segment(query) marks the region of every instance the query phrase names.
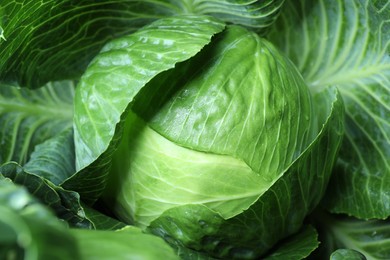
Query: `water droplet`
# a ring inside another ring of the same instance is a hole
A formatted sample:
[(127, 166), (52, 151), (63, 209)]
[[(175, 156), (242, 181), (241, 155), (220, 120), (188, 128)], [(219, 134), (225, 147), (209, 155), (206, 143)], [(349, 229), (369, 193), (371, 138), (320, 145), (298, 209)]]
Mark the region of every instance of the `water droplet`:
[(203, 220), (199, 220), (198, 222), (201, 228), (207, 228), (208, 226), (207, 222)]

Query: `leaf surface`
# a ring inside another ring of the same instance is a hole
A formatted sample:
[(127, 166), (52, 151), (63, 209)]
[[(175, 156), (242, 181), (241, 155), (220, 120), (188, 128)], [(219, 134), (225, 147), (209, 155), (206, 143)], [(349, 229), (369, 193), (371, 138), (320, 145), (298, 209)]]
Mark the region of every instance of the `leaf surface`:
[(268, 260), (288, 260), (303, 259), (307, 258), (310, 254), (312, 252), (318, 247), (319, 242), (317, 239), (318, 234), (315, 229), (311, 226), (304, 226), (298, 233), (291, 236), (284, 241), (273, 250), (270, 255), (268, 255), (263, 259)]
[(165, 17), (184, 14), (203, 15), (212, 15), (225, 22), (239, 24), (263, 31), (273, 23), (277, 16), (284, 0), (253, 1), (249, 0), (225, 0), (219, 1), (211, 0), (193, 1), (171, 0), (114, 0), (97, 2), (92, 0), (65, 0), (60, 2), (52, 0), (41, 1), (19, 0), (10, 0), (0, 5), (0, 81), (4, 81), (25, 87), (37, 88), (51, 81), (70, 79), (78, 79), (94, 56), (98, 53), (102, 46), (111, 39), (131, 33), (155, 20)]
[(325, 258), (334, 257), (330, 259), (347, 259), (347, 256), (356, 256), (350, 259), (386, 259), (390, 258), (390, 223), (389, 219), (383, 220), (361, 220), (343, 215), (330, 214), (325, 212), (316, 213), (315, 218), (322, 240), (321, 257)]
[(105, 178), (111, 155), (121, 134), (121, 121), (126, 115), (126, 109), (131, 105), (139, 91), (153, 78), (160, 73), (174, 67), (176, 63), (184, 61), (190, 58), (200, 51), (203, 47), (209, 43), (213, 35), (223, 30), (224, 24), (210, 17), (204, 16), (177, 16), (158, 20), (135, 33), (115, 40), (107, 44), (92, 62), (82, 78), (75, 95), (75, 108), (74, 127), (76, 158), (76, 170), (79, 171), (93, 163), (88, 174), (82, 173), (76, 175), (64, 185), (70, 189), (82, 190), (88, 193), (92, 199), (92, 193), (99, 194), (104, 186)]
[(5, 177), (11, 179), (14, 183), (22, 186), (29, 191), (29, 193), (42, 203), (51, 208), (58, 218), (60, 218), (68, 222), (70, 226), (73, 226), (81, 228), (94, 228), (93, 224), (86, 216), (83, 207), (81, 206), (80, 197), (75, 191), (68, 191), (54, 184), (42, 177), (26, 171), (19, 165), (13, 162), (11, 162), (0, 166), (0, 174)]
[(35, 90), (22, 89), (9, 85), (0, 86), (0, 142), (1, 146), (0, 153), (0, 164), (11, 161), (15, 161), (23, 165), (27, 162), (35, 146), (63, 131), (63, 130), (72, 126), (73, 112), (73, 99), (75, 86), (73, 81), (63, 81), (50, 83), (39, 89)]
[(346, 131), (337, 166), (329, 187), (326, 203), (331, 212), (345, 213), (362, 218), (387, 218), (390, 214), (390, 194), (388, 184), (390, 180), (390, 51), (390, 4), (386, 1), (373, 1), (363, 0), (351, 1), (347, 0), (317, 1), (314, 5), (311, 1), (301, 0), (287, 3), (276, 25), (268, 38), (279, 46), (297, 66), (307, 83), (314, 92), (329, 85), (334, 85), (338, 87), (345, 103), (346, 115), (345, 123)]
[(68, 231), (66, 225), (58, 220), (50, 210), (31, 196), (27, 190), (13, 183), (8, 179), (0, 176), (0, 231), (0, 258), (5, 259), (80, 259), (76, 242), (72, 236)]
[(334, 88), (330, 88), (315, 95), (315, 103), (322, 104), (317, 108), (322, 111), (325, 106), (326, 112), (318, 123), (322, 126), (316, 138), (278, 180), (248, 209), (232, 218), (226, 219), (213, 210), (203, 205), (188, 204), (179, 206), (174, 206), (164, 212), (156, 219), (152, 221), (148, 229), (157, 234), (169, 240), (174, 239), (195, 250), (208, 252), (211, 256), (219, 258), (248, 258), (252, 259), (263, 255), (279, 241), (287, 236), (298, 232), (306, 216), (319, 202), (324, 194), (342, 137), (343, 131), (343, 104), (338, 91)]

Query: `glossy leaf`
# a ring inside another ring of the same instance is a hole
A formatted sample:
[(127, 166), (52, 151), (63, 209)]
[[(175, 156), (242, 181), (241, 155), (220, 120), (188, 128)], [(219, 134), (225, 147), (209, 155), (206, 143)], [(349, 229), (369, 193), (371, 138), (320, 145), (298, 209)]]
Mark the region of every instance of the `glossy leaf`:
[(49, 83), (45, 86), (36, 90), (30, 90), (17, 88), (13, 86), (0, 86), (0, 142), (1, 146), (0, 153), (0, 164), (11, 161), (15, 161), (23, 165), (29, 160), (30, 155), (37, 144), (39, 144), (72, 126), (73, 108), (74, 82), (69, 81)]
[(329, 85), (336, 85), (339, 89), (345, 102), (346, 114), (345, 126), (346, 133), (335, 172), (332, 178), (327, 196), (326, 204), (332, 212), (344, 213), (361, 218), (387, 218), (390, 214), (390, 193), (387, 183), (390, 183), (390, 73), (390, 6), (387, 1), (378, 1), (360, 0), (352, 1), (346, 0), (318, 1), (300, 0), (287, 3), (278, 21), (269, 38), (280, 47), (297, 66), (307, 83), (314, 92)]
[(174, 67), (176, 63), (186, 60), (193, 56), (209, 43), (213, 35), (219, 32), (224, 28), (224, 24), (210, 17), (202, 16), (178, 16), (159, 20), (145, 27), (136, 33), (115, 40), (106, 45), (101, 52), (91, 63), (88, 69), (82, 78), (76, 92), (75, 101), (75, 108), (76, 112), (74, 120), (76, 159), (76, 171), (82, 170), (94, 162), (89, 169), (89, 173), (82, 172), (65, 183), (65, 187), (88, 193), (88, 198), (93, 198), (92, 193), (99, 194), (104, 186), (107, 169), (103, 169), (109, 164), (110, 154), (115, 147), (115, 140), (120, 137), (120, 121), (125, 116), (127, 107), (131, 105), (138, 92), (154, 77), (160, 73)]
[[(198, 149), (203, 140), (199, 138), (190, 145), (192, 136), (183, 139), (185, 146), (180, 140), (180, 129), (187, 129), (176, 122), (168, 130), (179, 131), (179, 136), (169, 136), (165, 139), (151, 130), (155, 119), (163, 121), (163, 117), (155, 116), (149, 108), (154, 105), (161, 111), (159, 102), (161, 97), (147, 101), (150, 95), (140, 96), (133, 109), (151, 123), (150, 129), (141, 122), (139, 127), (131, 119), (125, 122), (131, 126), (123, 131), (127, 134), (117, 152), (114, 167), (116, 181), (110, 184), (107, 197), (116, 193), (115, 199), (108, 200), (119, 216), (127, 221), (143, 226), (151, 221), (149, 229), (165, 238), (177, 240), (194, 250), (207, 251), (212, 257), (233, 258), (253, 258), (262, 255), (281, 239), (298, 231), (306, 215), (317, 205), (325, 191), (343, 133), (343, 114), (344, 108), (339, 94), (334, 87), (313, 95), (315, 107), (313, 113), (317, 119), (313, 128), (318, 135), (313, 140), (291, 165), (286, 164), (287, 170), (280, 175), (277, 170), (272, 171), (275, 182), (262, 191), (262, 182), (254, 179), (251, 183), (236, 179), (232, 165), (236, 164), (237, 157), (217, 154), (213, 151)], [(247, 185), (251, 192), (253, 182), (258, 188), (258, 197), (248, 209), (235, 207), (234, 197), (238, 202), (243, 198), (236, 194), (247, 196), (241, 192), (234, 193), (228, 188), (229, 182), (238, 189)], [(191, 89), (179, 89), (173, 101), (186, 103), (185, 97), (191, 96)], [(189, 99), (189, 104), (197, 108), (192, 111), (203, 111), (198, 105), (207, 110), (210, 105), (203, 104), (200, 97), (202, 93), (198, 89), (197, 102)], [(150, 82), (151, 89), (157, 91), (153, 83), (164, 86), (166, 82), (175, 82), (161, 76)], [(190, 74), (189, 78), (198, 83), (213, 74), (206, 73), (194, 76)], [(218, 171), (219, 159), (229, 163), (232, 169)], [(200, 170), (192, 170), (191, 162), (199, 166), (198, 157), (205, 166)], [(220, 209), (226, 203), (234, 213), (230, 215)], [(179, 112), (172, 112), (176, 104), (164, 103), (174, 115), (180, 116)], [(241, 170), (235, 173), (243, 179), (247, 173)], [(234, 80), (235, 73), (228, 73), (230, 80)], [(141, 113), (142, 104), (148, 108)], [(223, 113), (228, 109), (214, 109)], [(171, 140), (179, 140), (179, 147)], [(212, 162), (216, 162), (215, 169), (210, 166)], [(187, 122), (192, 123), (197, 121), (189, 118)], [(177, 75), (183, 75), (179, 67)], [(211, 182), (207, 177), (214, 178), (215, 182)], [(189, 84), (188, 80), (178, 80)], [(206, 70), (205, 66), (196, 66)], [(259, 175), (268, 173), (259, 171)], [(192, 59), (189, 64), (196, 64)], [(223, 126), (223, 131), (230, 129)], [(215, 63), (220, 64), (215, 57)], [(197, 86), (207, 86), (205, 83)], [(220, 195), (216, 200), (215, 194)], [(211, 128), (216, 125), (210, 123)], [(230, 47), (235, 45), (225, 44)], [(128, 172), (123, 174), (128, 167)]]

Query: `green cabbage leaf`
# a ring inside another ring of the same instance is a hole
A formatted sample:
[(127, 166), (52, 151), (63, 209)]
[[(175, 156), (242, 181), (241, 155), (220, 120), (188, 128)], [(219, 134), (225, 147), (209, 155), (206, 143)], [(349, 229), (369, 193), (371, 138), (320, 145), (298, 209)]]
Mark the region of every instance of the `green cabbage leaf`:
[(345, 126), (345, 136), (338, 161), (329, 188), (325, 203), (330, 211), (337, 213), (344, 213), (361, 218), (387, 218), (390, 214), (390, 194), (389, 190), (390, 176), (390, 33), (390, 4), (386, 1), (376, 1), (362, 0), (352, 1), (346, 0), (316, 1), (301, 0), (287, 2), (279, 19), (268, 38), (273, 42), (278, 45), (297, 66), (310, 88), (315, 91), (331, 85), (337, 86), (344, 100), (346, 113)]
[(10, 0), (0, 4), (0, 80), (15, 85), (31, 88), (37, 88), (49, 82), (67, 79), (79, 79), (90, 62), (107, 42), (115, 38), (129, 34), (146, 25), (160, 18), (184, 14), (211, 15), (225, 22), (239, 24), (253, 28), (264, 33), (277, 17), (284, 0), (253, 1), (249, 0), (224, 0), (220, 1), (210, 0), (193, 1), (171, 0), (105, 0), (96, 2), (92, 0), (65, 0), (61, 1), (47, 0), (40, 1), (20, 0)]

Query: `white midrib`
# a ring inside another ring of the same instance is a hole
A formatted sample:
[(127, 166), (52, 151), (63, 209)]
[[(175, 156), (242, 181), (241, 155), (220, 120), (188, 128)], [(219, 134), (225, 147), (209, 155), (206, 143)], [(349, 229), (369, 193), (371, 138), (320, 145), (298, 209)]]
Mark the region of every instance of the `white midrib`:
[(37, 115), (43, 118), (62, 119), (72, 121), (73, 119), (73, 107), (64, 103), (60, 104), (51, 104), (50, 106), (30, 103), (24, 104), (19, 103), (11, 100), (10, 101), (4, 100), (0, 100), (0, 114), (5, 113), (16, 113), (18, 112), (26, 115), (37, 116)]
[(371, 78), (375, 75), (379, 75), (386, 71), (390, 71), (390, 64), (379, 64), (375, 66), (362, 67), (356, 70), (352, 69), (341, 70), (337, 73), (331, 76), (322, 77), (318, 79), (312, 81), (308, 78), (308, 83), (310, 87), (314, 89), (319, 88), (326, 87), (332, 85), (336, 85), (336, 86), (345, 84), (362, 80)]

